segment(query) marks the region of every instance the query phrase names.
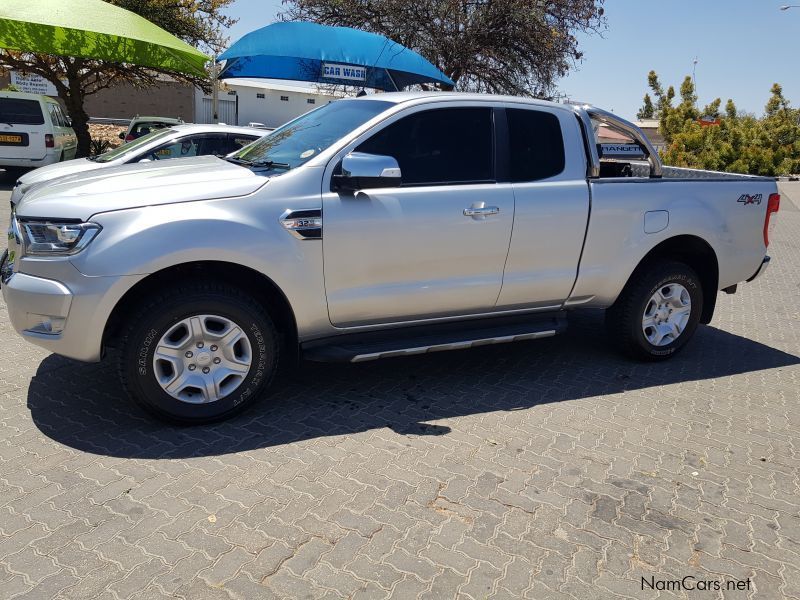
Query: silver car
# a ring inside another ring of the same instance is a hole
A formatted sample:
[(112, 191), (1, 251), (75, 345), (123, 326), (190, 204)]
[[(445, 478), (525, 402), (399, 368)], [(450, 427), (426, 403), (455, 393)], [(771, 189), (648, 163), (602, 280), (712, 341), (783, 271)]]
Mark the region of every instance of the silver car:
[(102, 169), (139, 162), (146, 162), (206, 155), (217, 155), (222, 156), (236, 151), (263, 136), (265, 132), (256, 128), (210, 124), (184, 124), (157, 130), (118, 147), (98, 156), (65, 161), (31, 171), (19, 178), (12, 193), (12, 201), (17, 201), (31, 186), (65, 176), (97, 169)]
[[(731, 293), (766, 270), (770, 223), (780, 203), (774, 179), (664, 167), (640, 129), (600, 109), (508, 97), (439, 93), (397, 93), (333, 102), (298, 118), (228, 158), (204, 157), (95, 170), (31, 188), (13, 205), (8, 253), (0, 267), (4, 294), (13, 327), (28, 341), (80, 361), (100, 361), (108, 353), (117, 362), (122, 384), (136, 402), (163, 419), (195, 423), (228, 417), (264, 396), (280, 364), (298, 355), (314, 360), (359, 361), (547, 337), (564, 330), (567, 313), (585, 308), (607, 308), (609, 339), (630, 356), (646, 360), (668, 359), (686, 345), (700, 323), (710, 322), (719, 289)], [(601, 126), (621, 133), (626, 143), (598, 144), (594, 134)]]

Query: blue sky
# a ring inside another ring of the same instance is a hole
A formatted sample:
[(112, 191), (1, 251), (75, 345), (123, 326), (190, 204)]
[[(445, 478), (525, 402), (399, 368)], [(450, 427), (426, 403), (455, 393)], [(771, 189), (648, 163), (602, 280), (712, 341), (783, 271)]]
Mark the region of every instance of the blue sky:
[[(590, 102), (629, 118), (634, 117), (647, 87), (646, 77), (649, 70), (656, 69), (664, 85), (673, 84), (677, 88), (685, 75), (691, 74), (693, 60), (697, 56), (696, 80), (701, 103), (705, 104), (717, 97), (734, 99), (739, 109), (761, 114), (773, 82), (780, 82), (793, 106), (800, 107), (800, 8), (783, 11), (778, 10), (785, 0), (607, 0), (605, 7), (609, 28), (600, 36), (580, 36), (580, 44), (586, 58), (567, 76), (559, 82), (559, 92), (577, 100)], [(281, 8), (281, 0), (237, 0), (227, 12), (241, 20), (229, 31), (232, 42), (252, 30), (272, 23)]]

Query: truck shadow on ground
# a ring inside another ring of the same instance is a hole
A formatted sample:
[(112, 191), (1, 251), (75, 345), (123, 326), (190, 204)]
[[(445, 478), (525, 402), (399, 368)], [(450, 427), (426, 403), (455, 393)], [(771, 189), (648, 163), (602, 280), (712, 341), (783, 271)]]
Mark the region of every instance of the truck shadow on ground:
[(674, 383), (692, 382), (800, 364), (800, 358), (751, 340), (708, 326), (700, 328), (693, 343), (680, 355), (664, 363), (635, 363), (617, 355), (606, 344), (601, 315), (592, 313), (574, 317), (566, 334), (551, 339), (352, 365), (303, 362), (298, 371), (282, 377), (273, 388), (269, 398), (229, 421), (205, 426), (179, 427), (161, 424), (141, 412), (122, 393), (111, 365), (87, 365), (52, 355), (43, 360), (29, 386), (28, 405), (35, 423), (42, 433), (63, 445), (95, 454), (131, 458), (183, 458), (218, 455), (288, 444), (303, 440), (388, 428), (405, 435), (447, 435), (451, 428), (431, 421), (495, 411), (509, 411), (603, 395), (641, 391), (629, 401), (648, 401), (647, 390)]

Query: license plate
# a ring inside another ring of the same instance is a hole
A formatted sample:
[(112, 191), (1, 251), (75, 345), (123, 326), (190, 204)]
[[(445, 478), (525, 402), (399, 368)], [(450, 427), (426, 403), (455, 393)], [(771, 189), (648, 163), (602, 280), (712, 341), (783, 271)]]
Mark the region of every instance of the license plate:
[(19, 134), (0, 134), (0, 145), (26, 145), (27, 141), (27, 135)]

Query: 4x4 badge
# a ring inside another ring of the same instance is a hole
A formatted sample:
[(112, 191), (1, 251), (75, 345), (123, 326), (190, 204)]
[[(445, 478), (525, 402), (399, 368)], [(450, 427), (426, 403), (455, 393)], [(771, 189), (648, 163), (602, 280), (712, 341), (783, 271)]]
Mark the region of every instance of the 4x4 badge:
[(746, 194), (742, 194), (736, 202), (743, 203), (744, 205), (753, 204), (760, 205), (762, 201), (763, 195), (759, 193), (759, 194), (752, 195)]

